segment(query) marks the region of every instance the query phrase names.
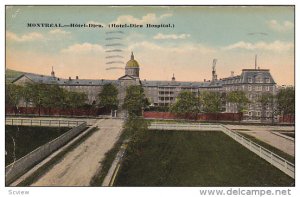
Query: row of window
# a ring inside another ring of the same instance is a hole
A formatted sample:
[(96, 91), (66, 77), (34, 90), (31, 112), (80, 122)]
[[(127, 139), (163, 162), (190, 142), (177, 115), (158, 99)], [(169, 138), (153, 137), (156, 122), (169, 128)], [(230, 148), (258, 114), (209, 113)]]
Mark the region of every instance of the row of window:
[[(264, 81), (262, 77), (255, 77), (257, 78), (248, 77), (248, 83), (255, 83), (253, 82), (258, 83), (264, 83)], [(270, 83), (271, 81), (269, 77), (265, 78), (265, 83)]]
[(249, 85), (248, 87), (248, 91), (264, 91), (262, 90), (266, 91), (270, 91), (272, 88), (269, 87), (271, 86), (253, 86)]
[[(255, 116), (260, 117), (262, 115), (261, 112), (262, 111), (249, 111), (248, 114), (248, 116)], [(272, 113), (268, 111), (268, 112), (265, 113), (266, 117), (271, 117), (272, 115)]]

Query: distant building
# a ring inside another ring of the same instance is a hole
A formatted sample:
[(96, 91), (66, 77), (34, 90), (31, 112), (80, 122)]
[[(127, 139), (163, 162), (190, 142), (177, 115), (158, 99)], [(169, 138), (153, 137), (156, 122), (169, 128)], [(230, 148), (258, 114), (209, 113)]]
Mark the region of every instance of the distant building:
[[(201, 82), (192, 82), (176, 81), (174, 74), (170, 81), (166, 81), (140, 80), (139, 76), (140, 68), (140, 64), (134, 59), (134, 55), (132, 52), (130, 60), (126, 64), (125, 71), (125, 75), (116, 80), (106, 80), (102, 79), (98, 80), (88, 79), (79, 79), (79, 77), (66, 79), (56, 77), (53, 68), (50, 76), (26, 73), (15, 79), (12, 83), (19, 84), (21, 85), (27, 82), (50, 84), (56, 84), (70, 91), (85, 92), (88, 97), (88, 103), (90, 104), (97, 101), (97, 94), (101, 91), (104, 84), (112, 83), (118, 88), (120, 105), (122, 105), (126, 92), (126, 88), (131, 85), (137, 85), (141, 84), (144, 88), (146, 97), (148, 98), (152, 106), (168, 106), (175, 102), (176, 98), (181, 90), (190, 91), (199, 96), (204, 91), (215, 91), (226, 94), (231, 91), (239, 90), (244, 91), (251, 102), (248, 106), (247, 111), (244, 115), (246, 119), (256, 119), (261, 116), (262, 108), (260, 104), (257, 100), (262, 93), (267, 92), (272, 94), (276, 94), (276, 84), (268, 69), (243, 69), (241, 74), (234, 76), (233, 71), (230, 77), (221, 79), (217, 79), (216, 69), (215, 64), (216, 60), (213, 61), (212, 80)], [(237, 112), (237, 108), (235, 104), (226, 102), (223, 107), (225, 112)], [(273, 109), (268, 105), (266, 112), (266, 116), (271, 118)]]

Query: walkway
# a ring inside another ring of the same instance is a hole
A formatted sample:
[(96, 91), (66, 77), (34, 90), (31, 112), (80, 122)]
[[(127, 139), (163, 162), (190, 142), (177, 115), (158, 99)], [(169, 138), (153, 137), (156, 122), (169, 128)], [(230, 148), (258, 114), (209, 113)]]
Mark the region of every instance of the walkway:
[(72, 151), (66, 154), (63, 160), (57, 164), (36, 182), (31, 186), (89, 186), (90, 181), (93, 176), (99, 168), (101, 166), (100, 162), (104, 157), (106, 152), (112, 148), (114, 144), (118, 139), (121, 133), (123, 124), (122, 120), (114, 119), (100, 119), (94, 125), (99, 127), (99, 130), (94, 133), (87, 139)]
[(225, 125), (230, 129), (231, 129), (248, 134), (258, 139), (271, 145), (272, 146), (277, 148), (290, 155), (295, 156), (295, 145), (294, 141), (289, 140), (285, 138), (279, 136), (272, 133), (272, 131), (295, 131), (295, 127), (293, 126), (261, 126), (241, 125)]

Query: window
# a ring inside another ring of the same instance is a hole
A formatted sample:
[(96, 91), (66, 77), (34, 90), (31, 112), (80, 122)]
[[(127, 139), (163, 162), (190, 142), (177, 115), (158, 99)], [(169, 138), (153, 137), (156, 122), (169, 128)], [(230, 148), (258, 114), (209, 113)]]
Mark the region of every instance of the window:
[(257, 91), (262, 91), (262, 86), (257, 86)]
[(248, 91), (252, 91), (252, 86), (250, 84), (248, 87)]
[(269, 86), (266, 86), (265, 89), (267, 91), (271, 90), (270, 89)]
[(248, 113), (249, 116), (252, 116), (252, 112), (250, 110)]
[(257, 83), (262, 83), (262, 78), (261, 77), (257, 77), (256, 80)]
[(261, 112), (259, 111), (257, 111), (257, 116), (260, 117), (261, 116)]
[(270, 78), (266, 78), (266, 83), (270, 83)]
[(248, 77), (248, 83), (252, 83), (252, 78), (250, 77)]

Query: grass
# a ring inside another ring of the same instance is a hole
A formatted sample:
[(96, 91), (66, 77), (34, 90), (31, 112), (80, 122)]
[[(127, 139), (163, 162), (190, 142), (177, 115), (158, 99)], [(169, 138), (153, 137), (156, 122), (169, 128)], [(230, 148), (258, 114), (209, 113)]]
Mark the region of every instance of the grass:
[(116, 179), (115, 186), (290, 186), (294, 184), (294, 180), (233, 140), (221, 132), (202, 131), (200, 132), (176, 131), (150, 131), (146, 133), (144, 142), (139, 145), (140, 150), (135, 153), (130, 151), (127, 154)]
[(24, 180), (17, 185), (18, 186), (29, 186), (35, 182), (41, 177), (48, 172), (51, 168), (62, 160), (67, 153), (73, 150), (80, 144), (83, 142), (89, 137), (96, 131), (99, 129), (95, 127), (94, 128), (90, 130), (90, 131), (80, 138), (78, 139), (74, 142), (68, 147), (59, 153), (54, 157), (39, 168), (32, 174)]
[(250, 135), (242, 132), (239, 132), (239, 134), (240, 134), (251, 140), (256, 143), (273, 152), (283, 158), (289, 161), (290, 162), (295, 163), (295, 157), (292, 156), (278, 149), (277, 148), (270, 145), (269, 144), (262, 141), (253, 136)]
[(293, 132), (281, 132), (279, 133), (287, 136), (290, 137), (295, 138), (295, 133)]
[[(5, 165), (8, 165), (14, 161), (14, 154), (16, 159), (16, 160), (24, 156), (30, 152), (34, 150), (40, 146), (52, 140), (61, 135), (72, 128), (65, 127), (50, 127), (28, 126), (13, 126), (5, 125), (5, 149), (7, 153), (5, 160)], [(15, 148), (13, 147), (15, 143)]]

